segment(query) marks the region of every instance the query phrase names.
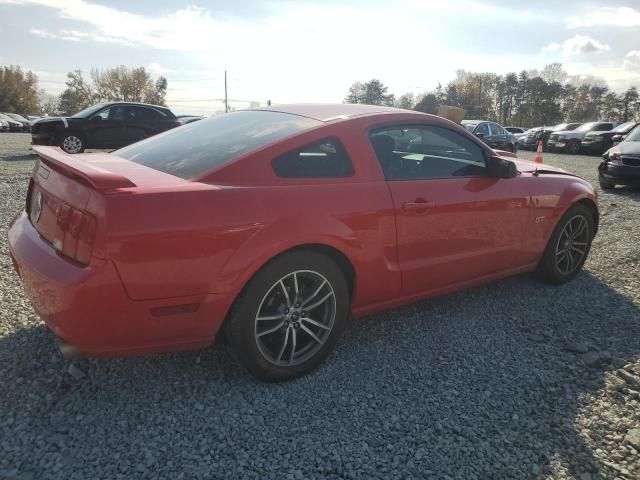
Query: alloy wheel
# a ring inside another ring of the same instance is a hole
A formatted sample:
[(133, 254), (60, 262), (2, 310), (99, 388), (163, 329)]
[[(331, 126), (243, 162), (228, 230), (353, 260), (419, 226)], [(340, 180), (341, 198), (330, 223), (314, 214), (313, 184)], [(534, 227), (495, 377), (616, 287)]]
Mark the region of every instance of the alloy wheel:
[(581, 264), (587, 252), (589, 230), (587, 221), (585, 217), (581, 215), (576, 215), (567, 221), (558, 239), (555, 252), (557, 269), (564, 275), (568, 275), (578, 268)]
[(71, 154), (80, 152), (82, 148), (82, 140), (76, 136), (70, 135), (64, 138), (62, 147), (64, 151)]
[(324, 276), (317, 272), (309, 270), (300, 270), (288, 274), (273, 284), (261, 301), (255, 320), (254, 334), (256, 343), (261, 354), (270, 363), (281, 366), (293, 366), (304, 362), (315, 355), (322, 347), (328, 339), (333, 327), (336, 315), (336, 296), (332, 286)]

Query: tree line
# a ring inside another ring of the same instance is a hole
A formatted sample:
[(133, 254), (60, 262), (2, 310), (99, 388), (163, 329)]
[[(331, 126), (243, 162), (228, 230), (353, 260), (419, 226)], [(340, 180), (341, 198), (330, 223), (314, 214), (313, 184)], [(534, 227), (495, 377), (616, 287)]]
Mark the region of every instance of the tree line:
[(13, 112), (21, 114), (72, 115), (85, 108), (100, 102), (115, 101), (141, 102), (159, 105), (165, 105), (168, 83), (166, 77), (160, 76), (154, 80), (144, 67), (134, 68), (120, 66), (103, 70), (92, 68), (87, 79), (80, 70), (67, 73), (66, 89), (58, 96), (51, 96), (39, 88), (37, 76), (30, 71), (23, 71), (20, 66), (0, 66), (0, 111)]
[(542, 70), (526, 70), (500, 75), (493, 73), (476, 73), (458, 69), (455, 79), (444, 86), (439, 85), (434, 90), (418, 95), (407, 93), (396, 98), (380, 80), (374, 79), (367, 82), (356, 82), (350, 87), (344, 100), (345, 103), (361, 103), (392, 106), (435, 114), (441, 105), (461, 107), (466, 110), (466, 118), (492, 120), (502, 124), (529, 127), (556, 124), (565, 121), (580, 122), (607, 120), (623, 122), (633, 120), (640, 120), (640, 98), (637, 87), (632, 86), (622, 93), (611, 91), (604, 80), (591, 76), (569, 76), (559, 62), (544, 66)]

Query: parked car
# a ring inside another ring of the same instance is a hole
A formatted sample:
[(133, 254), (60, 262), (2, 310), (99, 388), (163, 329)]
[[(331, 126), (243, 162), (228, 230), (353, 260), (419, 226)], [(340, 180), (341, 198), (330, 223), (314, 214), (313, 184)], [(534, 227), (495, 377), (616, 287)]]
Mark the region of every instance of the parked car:
[(580, 123), (564, 123), (553, 126), (546, 126), (530, 128), (523, 136), (518, 139), (518, 147), (529, 150), (536, 150), (539, 141), (542, 140), (543, 144), (543, 149), (547, 150), (547, 143), (551, 134), (555, 131), (562, 131), (573, 130), (581, 125)]
[(183, 124), (187, 124), (204, 119), (205, 117), (203, 116), (185, 115), (181, 115), (177, 117), (179, 121)]
[(632, 122), (634, 121), (621, 124), (609, 131), (595, 131), (587, 133), (582, 140), (582, 149), (588, 153), (601, 154), (613, 146), (614, 146), (614, 137), (619, 136), (619, 141), (639, 124), (640, 122)]
[(528, 129), (520, 127), (504, 127), (504, 129), (515, 136), (516, 140), (525, 134)]
[(551, 134), (547, 143), (547, 149), (550, 151), (559, 151), (571, 154), (579, 154), (582, 148), (582, 141), (586, 134), (592, 132), (603, 132), (612, 130), (617, 124), (613, 122), (589, 122), (579, 126), (573, 130), (563, 130), (555, 131)]
[(20, 115), (13, 113), (5, 112), (1, 112), (5, 115), (18, 122), (22, 124), (22, 131), (27, 133), (31, 131), (31, 126), (32, 122), (26, 118)]
[[(25, 211), (12, 222), (8, 234), (9, 252), (33, 308), (59, 339), (65, 355), (113, 356), (199, 348), (210, 345), (216, 336), (223, 336), (242, 364), (257, 377), (270, 381), (289, 380), (314, 369), (333, 349), (350, 316), (357, 317), (522, 272), (533, 272), (546, 283), (561, 284), (574, 278), (583, 266), (598, 225), (597, 196), (589, 183), (562, 169), (511, 158), (502, 158), (472, 133), (441, 117), (387, 107), (363, 105), (304, 105), (277, 106), (229, 113), (180, 127), (111, 153), (68, 155), (56, 147), (34, 146), (39, 157), (30, 180)], [(397, 146), (395, 138), (410, 137), (407, 148)]]
[(640, 187), (640, 123), (631, 132), (627, 134), (623, 141), (609, 149), (603, 156), (604, 160), (599, 166), (599, 183), (602, 189), (607, 190), (611, 190), (617, 185), (631, 186)]
[(489, 146), (493, 148), (514, 152), (517, 152), (517, 142), (515, 136), (507, 131), (500, 125), (494, 122), (475, 120), (464, 120), (461, 122), (463, 127), (479, 138)]
[(95, 105), (79, 112), (71, 117), (47, 117), (36, 121), (32, 127), (32, 145), (57, 145), (66, 152), (73, 154), (83, 152), (86, 148), (101, 149), (113, 149), (122, 147), (175, 127), (182, 124), (167, 107), (136, 103), (112, 102)]
[(0, 132), (5, 132), (10, 130), (10, 127), (8, 122), (4, 120), (0, 120)]
[(15, 120), (7, 115), (0, 113), (0, 120), (2, 120), (8, 123), (9, 125), (9, 131), (12, 132), (19, 132), (23, 131), (23, 124), (20, 122)]

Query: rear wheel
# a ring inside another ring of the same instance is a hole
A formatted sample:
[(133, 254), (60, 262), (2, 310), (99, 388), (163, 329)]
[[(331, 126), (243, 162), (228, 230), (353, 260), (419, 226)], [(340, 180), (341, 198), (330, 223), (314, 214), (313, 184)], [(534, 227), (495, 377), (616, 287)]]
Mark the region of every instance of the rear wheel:
[(235, 304), (225, 326), (225, 331), (229, 345), (234, 351), (235, 357), (255, 376), (264, 381), (285, 381), (304, 375), (318, 366), (334, 347), (346, 323), (349, 306), (348, 288), (342, 272), (330, 258), (312, 251), (297, 251), (278, 257), (255, 275)]
[(566, 145), (565, 149), (566, 153), (573, 154), (578, 154), (580, 151), (580, 142), (576, 140), (572, 140)]
[(58, 146), (67, 153), (71, 154), (82, 153), (85, 149), (85, 143), (83, 137), (79, 134), (75, 132), (69, 132), (63, 134), (58, 142)]
[(543, 281), (553, 284), (562, 284), (574, 278), (582, 268), (589, 252), (594, 233), (594, 221), (591, 210), (582, 204), (576, 204), (569, 209), (557, 224), (545, 250), (536, 272), (536, 276)]

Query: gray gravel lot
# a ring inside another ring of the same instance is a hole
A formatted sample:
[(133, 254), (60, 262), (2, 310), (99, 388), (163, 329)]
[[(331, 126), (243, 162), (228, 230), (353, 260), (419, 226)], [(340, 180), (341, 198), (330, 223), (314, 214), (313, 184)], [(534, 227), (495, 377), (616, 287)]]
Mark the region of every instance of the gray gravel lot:
[[(545, 286), (524, 275), (352, 322), (336, 351), (320, 369), (309, 376), (287, 384), (260, 384), (234, 364), (222, 346), (196, 352), (139, 358), (66, 361), (58, 355), (52, 338), (27, 303), (7, 253), (6, 230), (11, 217), (22, 207), (33, 160), (28, 151), (29, 135), (0, 133), (0, 237), (0, 479), (83, 479), (350, 478), (525, 479), (530, 478), (639, 479), (640, 471), (640, 192), (623, 188), (601, 195), (603, 219), (585, 270), (573, 283), (560, 287)], [(545, 161), (596, 181), (598, 157), (545, 154)], [(523, 158), (533, 158), (533, 152), (521, 152)]]

